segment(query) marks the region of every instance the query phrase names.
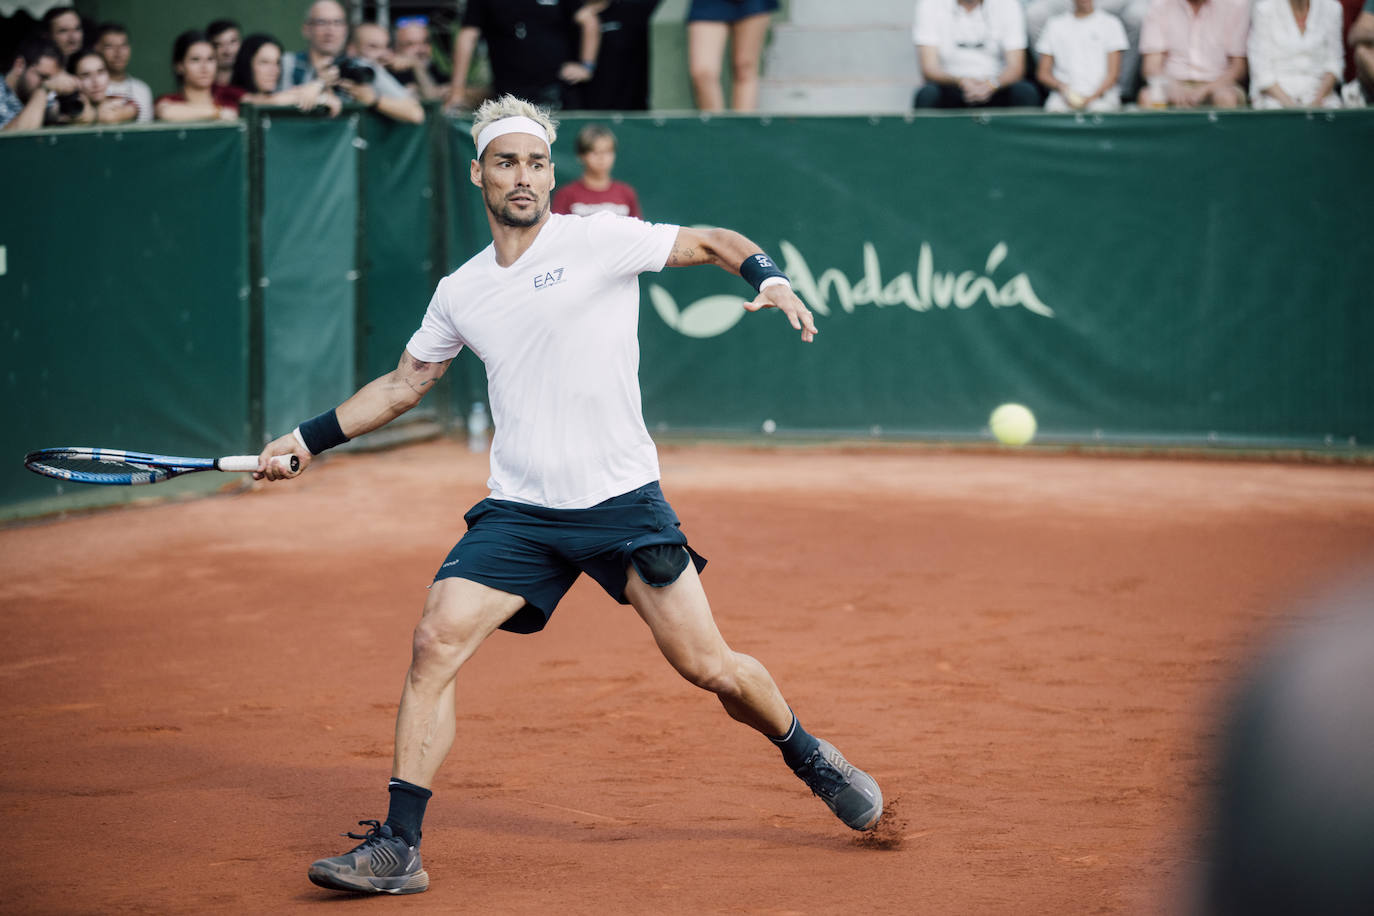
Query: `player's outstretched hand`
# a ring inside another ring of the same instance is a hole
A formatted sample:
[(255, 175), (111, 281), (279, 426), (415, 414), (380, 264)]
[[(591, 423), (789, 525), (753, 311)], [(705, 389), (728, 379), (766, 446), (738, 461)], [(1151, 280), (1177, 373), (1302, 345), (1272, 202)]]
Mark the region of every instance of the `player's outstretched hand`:
[[(293, 433), (288, 433), (269, 443), (259, 455), (258, 469), (252, 473), (255, 480), (267, 479), (272, 480), (286, 479), (306, 470), (312, 459), (310, 452), (302, 446)], [(271, 463), (271, 459), (278, 456), (295, 454), (299, 460), (299, 470), (294, 475)]]
[(801, 331), (801, 340), (810, 343), (818, 332), (811, 313), (789, 285), (776, 284), (767, 287), (751, 302), (745, 304), (744, 308), (748, 311), (753, 312), (768, 308), (777, 308), (786, 316), (794, 329)]

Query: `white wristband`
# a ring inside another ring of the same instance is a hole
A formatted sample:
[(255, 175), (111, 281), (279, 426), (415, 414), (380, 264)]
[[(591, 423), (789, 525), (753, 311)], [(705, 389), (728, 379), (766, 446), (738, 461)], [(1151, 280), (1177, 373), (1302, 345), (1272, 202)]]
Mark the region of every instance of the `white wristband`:
[(784, 277), (772, 276), (764, 279), (759, 285), (759, 293), (771, 286), (780, 285), (786, 286), (790, 289), (791, 285), (788, 279)]
[(293, 430), (293, 435), (302, 448), (309, 452), (309, 448), (306, 444), (301, 433), (299, 426)]

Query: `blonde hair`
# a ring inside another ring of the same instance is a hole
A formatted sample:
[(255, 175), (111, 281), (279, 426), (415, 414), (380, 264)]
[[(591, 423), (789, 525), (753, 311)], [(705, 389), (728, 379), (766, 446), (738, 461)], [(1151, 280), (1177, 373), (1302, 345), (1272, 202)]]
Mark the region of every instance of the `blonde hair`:
[(523, 116), (536, 122), (546, 131), (550, 147), (554, 143), (556, 136), (557, 121), (553, 119), (548, 111), (515, 96), (507, 94), (497, 99), (488, 99), (476, 111), (471, 131), (471, 135), (475, 145), (484, 130), (494, 122), (510, 117)]

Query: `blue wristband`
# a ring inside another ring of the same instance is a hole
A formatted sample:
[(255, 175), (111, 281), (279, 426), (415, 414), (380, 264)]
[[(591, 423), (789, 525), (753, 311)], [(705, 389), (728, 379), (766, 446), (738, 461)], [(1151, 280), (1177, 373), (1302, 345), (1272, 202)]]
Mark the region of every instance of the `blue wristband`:
[(771, 278), (778, 278), (781, 282), (790, 284), (787, 277), (766, 254), (758, 253), (747, 257), (739, 267), (740, 276), (758, 291), (762, 290), (764, 282)]
[(324, 413), (304, 422), (297, 428), (301, 440), (312, 455), (317, 455), (326, 450), (349, 441), (348, 437), (343, 433), (334, 408)]

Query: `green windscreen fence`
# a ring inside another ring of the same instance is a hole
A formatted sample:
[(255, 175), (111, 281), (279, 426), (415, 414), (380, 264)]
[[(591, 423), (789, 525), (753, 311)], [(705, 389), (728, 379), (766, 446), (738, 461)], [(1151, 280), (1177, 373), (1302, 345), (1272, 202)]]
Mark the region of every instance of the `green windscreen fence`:
[[(610, 124), (620, 143), (615, 175), (636, 187), (649, 221), (736, 227), (775, 256), (817, 318), (821, 335), (804, 347), (776, 313), (743, 314), (743, 283), (711, 267), (642, 276), (641, 379), (649, 428), (756, 432), (767, 418), (787, 430), (964, 438), (979, 436), (993, 406), (1012, 400), (1032, 406), (1047, 438), (1065, 441), (1218, 442), (1317, 447), (1368, 443), (1374, 435), (1374, 325), (1368, 269), (1374, 245), (1366, 223), (1374, 198), (1368, 172), (1374, 117), (1355, 111), (1333, 115), (1129, 115), (1093, 118), (1033, 116), (813, 119), (618, 119)], [(563, 123), (555, 158), (564, 183), (578, 174), (572, 143), (581, 119)]]
[(263, 182), (264, 190), (261, 223), (263, 274), (257, 283), (262, 292), (264, 348), (264, 432), (270, 437), (289, 431), (301, 420), (338, 404), (355, 390), (356, 292), (361, 274), (358, 268), (359, 180), (356, 113), (341, 123), (269, 113), (262, 118)]
[[(246, 132), (245, 128), (151, 128), (102, 132), (70, 130), (0, 140), (0, 171), (8, 176), (0, 209), (0, 245), (4, 248), (0, 285), (0, 360), (4, 367), (4, 396), (0, 411), (3, 469), (0, 473), (0, 509), (27, 505), (35, 510), (126, 498), (127, 489), (69, 486), (28, 473), (20, 462), (26, 451), (44, 446), (90, 445), (193, 455), (214, 455), (256, 449), (250, 437), (246, 364), (249, 342)], [(188, 478), (165, 485), (173, 490), (196, 485)]]
[[(615, 176), (636, 186), (649, 221), (736, 228), (773, 253), (817, 318), (822, 333), (806, 346), (775, 312), (745, 315), (743, 282), (716, 268), (671, 269), (641, 277), (641, 375), (645, 416), (652, 431), (747, 434), (772, 419), (779, 433), (977, 439), (994, 405), (1018, 400), (1036, 411), (1045, 441), (1254, 445), (1346, 454), (1374, 441), (1374, 322), (1367, 265), (1374, 260), (1374, 184), (1367, 177), (1374, 112), (1135, 114), (1093, 117), (995, 114), (872, 118), (610, 117), (620, 144)], [(12, 177), (0, 209), (0, 351), (5, 371), (0, 514), (74, 504), (71, 492), (21, 470), (23, 452), (46, 445), (97, 445), (203, 456), (252, 450), (394, 366), (438, 279), (491, 242), (483, 205), (469, 181), (470, 126), (431, 112), (426, 125), (392, 124), (360, 110), (329, 120), (264, 109), (237, 125), (53, 131), (0, 137), (0, 170)], [(465, 353), (423, 409), (442, 422), (460, 423), (470, 401), (486, 399), (483, 367)], [(579, 175), (573, 140), (586, 118), (565, 118), (553, 151), (561, 183)]]

